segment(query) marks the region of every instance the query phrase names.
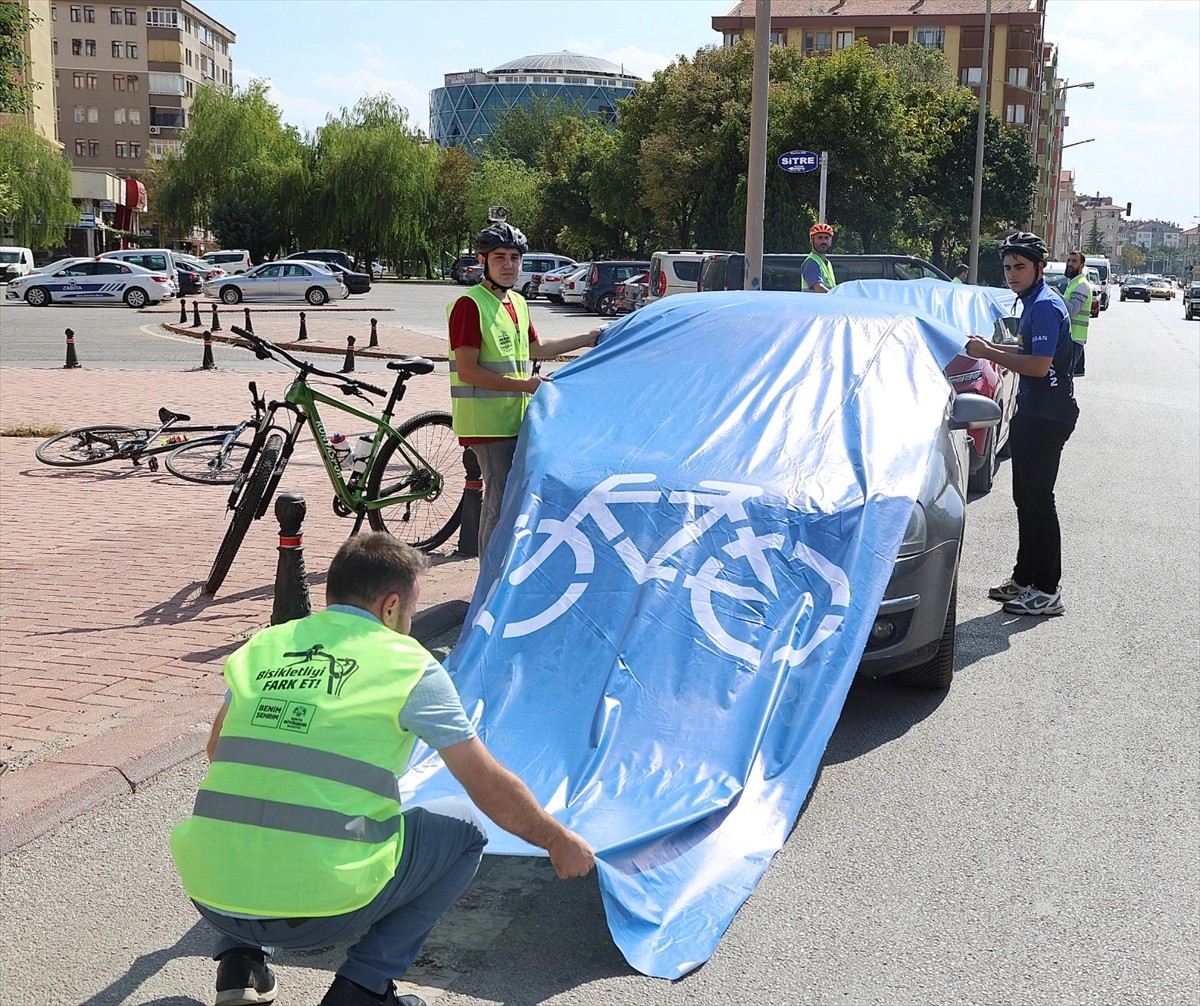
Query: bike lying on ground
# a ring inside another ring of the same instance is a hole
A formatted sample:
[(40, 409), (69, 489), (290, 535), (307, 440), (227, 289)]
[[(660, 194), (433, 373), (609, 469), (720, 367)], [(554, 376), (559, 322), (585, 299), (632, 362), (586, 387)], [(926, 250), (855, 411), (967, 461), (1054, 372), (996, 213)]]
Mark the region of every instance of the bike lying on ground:
[(45, 440), (35, 448), (35, 455), (42, 463), (57, 467), (80, 467), (127, 459), (137, 466), (145, 459), (151, 472), (159, 469), (157, 455), (167, 453), (166, 466), (170, 473), (184, 480), (201, 484), (234, 484), (250, 444), (242, 436), (249, 431), (256, 431), (265, 411), (266, 401), (258, 396), (256, 384), (250, 381), (251, 401), (255, 415), (241, 423), (190, 425), (191, 417), (163, 407), (159, 409), (159, 424), (156, 428), (105, 424), (76, 428)]
[[(351, 376), (322, 370), (241, 328), (232, 327), (232, 333), (249, 343), (258, 358), (280, 361), (298, 371), (282, 401), (269, 401), (264, 418), (246, 455), (226, 506), (233, 512), (204, 589), (213, 595), (221, 586), (252, 522), (265, 515), (304, 427), (310, 429), (334, 492), (334, 510), (340, 516), (356, 515), (355, 534), (367, 518), (372, 529), (388, 532), (417, 548), (430, 551), (446, 541), (460, 525), (465, 475), (463, 452), (452, 429), (450, 412), (429, 410), (393, 427), (392, 419), (410, 378), (433, 371), (433, 362), (416, 356), (388, 362), (387, 367), (398, 372), (391, 393)], [(355, 440), (349, 455), (330, 442), (318, 405), (332, 408), (367, 423), (372, 429)], [(308, 383), (311, 376), (337, 382), (341, 394), (368, 400), (367, 395), (387, 396), (387, 405), (379, 416), (335, 400)], [(278, 423), (279, 412), (292, 414)]]

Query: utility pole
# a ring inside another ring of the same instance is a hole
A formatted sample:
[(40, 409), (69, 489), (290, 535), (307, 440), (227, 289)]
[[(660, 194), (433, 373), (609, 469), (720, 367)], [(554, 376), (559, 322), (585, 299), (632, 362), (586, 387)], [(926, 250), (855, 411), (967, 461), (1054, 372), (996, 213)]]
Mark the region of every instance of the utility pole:
[(763, 225), (765, 204), (766, 144), (769, 74), (770, 16), (771, 0), (756, 0), (754, 38), (751, 121), (747, 183), (746, 238), (746, 271), (743, 289), (762, 290)]
[(974, 182), (969, 257), (969, 275), (968, 282), (973, 285), (978, 282), (978, 264), (980, 233), (986, 116), (988, 104), (989, 73), (991, 60), (990, 45), (991, 11), (991, 0), (986, 0), (983, 48), (977, 130)]

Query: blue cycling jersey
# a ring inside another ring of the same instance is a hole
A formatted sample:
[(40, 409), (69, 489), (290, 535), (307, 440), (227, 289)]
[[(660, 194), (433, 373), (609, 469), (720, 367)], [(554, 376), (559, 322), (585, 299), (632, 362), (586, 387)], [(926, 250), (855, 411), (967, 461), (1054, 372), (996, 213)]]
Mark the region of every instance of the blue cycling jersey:
[(1020, 340), (1020, 354), (1051, 357), (1051, 368), (1045, 377), (1038, 378), (1022, 375), (1019, 380), (1018, 409), (1025, 416), (1046, 419), (1073, 427), (1080, 413), (1073, 392), (1073, 351), (1068, 310), (1061, 297), (1042, 280), (1021, 296), (1023, 307), (1018, 332)]

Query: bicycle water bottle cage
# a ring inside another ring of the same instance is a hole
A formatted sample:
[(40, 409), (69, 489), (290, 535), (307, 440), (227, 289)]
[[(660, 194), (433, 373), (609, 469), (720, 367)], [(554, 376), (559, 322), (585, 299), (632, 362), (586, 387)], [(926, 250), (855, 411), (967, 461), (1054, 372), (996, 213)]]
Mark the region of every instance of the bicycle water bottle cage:
[(434, 364), (426, 358), (412, 356), (414, 357), (404, 357), (398, 360), (387, 362), (387, 368), (405, 373), (409, 376), (431, 373), (434, 368)]
[(161, 424), (165, 424), (173, 420), (184, 422), (190, 421), (191, 416), (174, 412), (164, 407), (160, 407), (158, 413), (159, 419)]

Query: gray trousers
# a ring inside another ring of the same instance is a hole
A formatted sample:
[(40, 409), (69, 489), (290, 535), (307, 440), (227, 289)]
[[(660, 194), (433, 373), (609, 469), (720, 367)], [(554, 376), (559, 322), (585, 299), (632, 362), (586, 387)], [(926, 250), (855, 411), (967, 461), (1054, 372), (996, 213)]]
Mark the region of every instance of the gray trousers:
[(513, 461), (517, 439), (511, 438), (470, 445), (480, 465), (484, 485), (478, 536), (479, 555), (482, 563), (492, 533), (498, 520), (508, 477)]

